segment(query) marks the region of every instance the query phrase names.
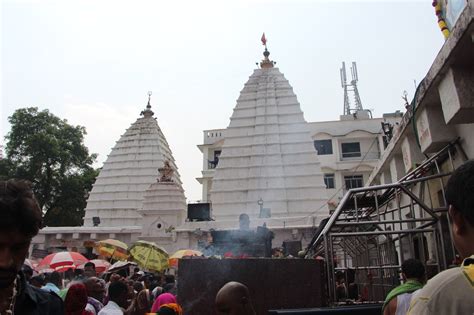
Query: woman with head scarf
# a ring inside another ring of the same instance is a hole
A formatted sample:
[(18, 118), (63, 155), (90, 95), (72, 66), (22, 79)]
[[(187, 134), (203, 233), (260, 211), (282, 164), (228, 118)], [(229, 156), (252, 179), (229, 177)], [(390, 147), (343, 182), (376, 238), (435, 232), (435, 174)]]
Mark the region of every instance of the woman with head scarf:
[(91, 312), (85, 310), (87, 303), (87, 293), (85, 285), (82, 283), (76, 283), (71, 285), (68, 289), (65, 299), (64, 306), (65, 304), (65, 315), (92, 315)]
[(176, 303), (176, 299), (174, 295), (170, 293), (164, 293), (158, 296), (153, 304), (152, 309), (151, 308), (152, 313), (158, 311), (162, 305), (172, 303)]

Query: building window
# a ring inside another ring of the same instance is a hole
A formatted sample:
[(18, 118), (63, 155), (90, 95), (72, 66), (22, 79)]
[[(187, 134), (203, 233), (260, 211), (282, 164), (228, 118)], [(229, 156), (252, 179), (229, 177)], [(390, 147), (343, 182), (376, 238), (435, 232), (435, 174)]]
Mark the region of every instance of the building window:
[(361, 157), (360, 143), (358, 142), (353, 142), (349, 143), (343, 143), (341, 144), (342, 158), (346, 158)]
[(330, 139), (326, 140), (316, 140), (315, 139), (314, 144), (316, 151), (317, 149), (318, 155), (328, 155), (333, 154), (332, 144), (332, 140)]
[(344, 176), (345, 185), (345, 189), (348, 190), (354, 188), (364, 187), (363, 186), (363, 176), (361, 175), (354, 175), (350, 176)]
[(326, 189), (334, 189), (335, 187), (335, 175), (333, 174), (324, 174), (324, 182), (326, 186)]

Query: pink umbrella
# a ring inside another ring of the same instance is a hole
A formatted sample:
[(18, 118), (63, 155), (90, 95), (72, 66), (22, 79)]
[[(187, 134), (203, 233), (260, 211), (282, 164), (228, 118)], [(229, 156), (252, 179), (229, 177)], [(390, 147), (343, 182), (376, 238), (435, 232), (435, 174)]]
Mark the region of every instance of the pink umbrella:
[[(90, 262), (94, 263), (95, 267), (97, 273), (102, 273), (106, 271), (110, 268), (111, 264), (108, 262), (104, 260), (100, 259), (93, 259), (95, 260), (90, 260)], [(85, 263), (81, 264), (82, 265), (77, 266), (77, 269), (84, 269)]]
[(47, 256), (38, 264), (37, 269), (42, 270), (40, 269), (49, 268), (58, 270), (59, 268), (67, 270), (67, 267), (75, 268), (77, 266), (88, 261), (88, 259), (79, 253), (75, 252), (57, 252), (59, 253), (54, 253)]

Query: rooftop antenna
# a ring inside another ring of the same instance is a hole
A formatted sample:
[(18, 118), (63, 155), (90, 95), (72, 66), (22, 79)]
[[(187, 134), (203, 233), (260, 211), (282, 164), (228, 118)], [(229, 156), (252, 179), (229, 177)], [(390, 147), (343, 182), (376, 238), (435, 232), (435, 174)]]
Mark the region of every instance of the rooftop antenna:
[[(341, 81), (341, 85), (344, 90), (344, 104), (343, 115), (350, 115), (354, 112), (358, 111), (363, 110), (362, 102), (361, 101), (357, 86), (358, 78), (358, 74), (357, 69), (356, 62), (352, 62), (352, 66), (350, 67), (351, 73), (351, 79), (350, 83), (347, 83), (347, 76), (346, 71), (345, 62), (342, 62), (342, 67), (340, 70)], [(353, 92), (354, 102), (354, 108), (351, 108), (351, 104), (349, 98), (349, 92)]]

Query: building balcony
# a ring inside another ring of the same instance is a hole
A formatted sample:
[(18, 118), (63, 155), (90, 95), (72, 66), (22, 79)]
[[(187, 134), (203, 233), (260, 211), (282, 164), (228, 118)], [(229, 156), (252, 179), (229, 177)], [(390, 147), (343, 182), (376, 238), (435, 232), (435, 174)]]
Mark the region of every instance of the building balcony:
[(372, 151), (368, 152), (344, 152), (340, 154), (340, 161), (346, 162), (347, 161), (351, 161), (372, 160), (376, 160), (380, 159), (380, 152), (376, 151)]

